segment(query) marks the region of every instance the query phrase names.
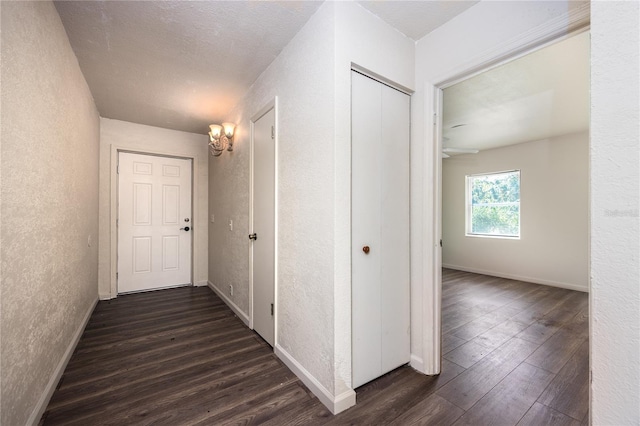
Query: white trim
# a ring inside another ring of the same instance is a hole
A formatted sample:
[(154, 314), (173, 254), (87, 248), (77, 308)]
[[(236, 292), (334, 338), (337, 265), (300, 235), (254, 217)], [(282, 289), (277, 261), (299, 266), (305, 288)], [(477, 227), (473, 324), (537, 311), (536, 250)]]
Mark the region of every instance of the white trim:
[[(253, 195), (254, 191), (254, 142), (255, 124), (253, 119), (251, 119), (249, 128), (250, 132), (249, 161), (249, 224), (250, 228), (249, 233), (253, 233), (254, 215), (254, 199)], [(248, 327), (254, 331), (254, 294), (253, 290), (254, 286), (253, 277), (253, 244), (251, 240), (248, 246), (249, 254), (248, 258), (249, 276), (249, 322)]]
[(340, 413), (355, 405), (356, 403), (356, 391), (349, 389), (334, 397), (333, 410), (330, 409), (333, 415), (335, 415)]
[(201, 287), (209, 285), (207, 280), (201, 280), (203, 281), (199, 281), (195, 282), (194, 286), (197, 287)]
[(575, 284), (567, 283), (520, 275), (486, 270), (476, 268), (447, 264), (443, 264), (442, 267), (445, 268), (467, 272), (503, 278), (544, 285), (589, 293), (588, 287), (582, 286)]
[(409, 96), (412, 96), (415, 91), (397, 83), (379, 74), (357, 64), (353, 62), (351, 64), (351, 70), (357, 73), (361, 74), (374, 80), (384, 85), (388, 86)]
[(431, 146), (432, 150), (424, 149), (423, 165), (425, 172), (423, 176), (423, 186), (426, 196), (432, 188), (433, 217), (425, 216), (426, 222), (423, 229), (423, 246), (427, 261), (423, 267), (423, 293), (422, 297), (423, 315), (423, 324), (422, 349), (425, 374), (439, 374), (441, 354), (441, 269), (442, 265), (440, 241), (441, 235), (441, 193), (442, 189), (441, 166), (442, 89), (531, 52), (589, 29), (590, 5), (586, 3), (574, 9), (493, 47), (448, 70), (430, 82), (425, 82), (424, 95), (425, 147)]
[(355, 405), (356, 403), (356, 392), (350, 389), (344, 392), (339, 395), (335, 396), (328, 390), (308, 371), (280, 346), (276, 344), (275, 349), (275, 353), (283, 362), (334, 415), (339, 413)]
[(424, 362), (422, 358), (417, 356), (413, 354), (411, 354), (410, 362), (410, 366), (414, 369), (420, 372), (424, 371)]
[[(253, 228), (254, 218), (254, 128), (256, 122), (267, 113), (272, 110), (274, 111), (274, 216), (274, 274), (273, 278), (274, 288), (274, 348), (278, 341), (278, 243), (278, 98), (276, 95), (271, 101), (266, 104), (256, 113), (250, 118), (250, 156), (249, 221), (251, 228), (251, 233), (255, 232)], [(253, 267), (253, 244), (249, 244), (249, 327), (254, 330), (254, 326)]]
[[(114, 144), (110, 144), (110, 213), (109, 222), (110, 244), (110, 295), (104, 299), (104, 293), (100, 297), (101, 300), (112, 299), (118, 296), (116, 275), (117, 273), (117, 256), (118, 252), (117, 239), (118, 231), (115, 224), (118, 216), (118, 175), (117, 170), (119, 155), (120, 152), (126, 152), (144, 155), (150, 155), (170, 157), (174, 157), (191, 160), (192, 168), (191, 195), (192, 209), (192, 223), (199, 223), (199, 202), (198, 198), (200, 181), (199, 172), (199, 162), (201, 156), (196, 154), (172, 151), (158, 151), (144, 147)], [(200, 275), (197, 266), (200, 252), (198, 246), (200, 239), (199, 233), (193, 231), (192, 236), (191, 271), (191, 283), (195, 282), (195, 277)]]
[(28, 419), (26, 424), (31, 425), (37, 425), (45, 411), (52, 396), (81, 337), (99, 300), (96, 298), (90, 305), (66, 350), (53, 373), (34, 409)]
[(229, 307), (243, 322), (247, 327), (252, 328), (249, 325), (249, 316), (244, 312), (230, 299), (225, 295), (223, 291), (219, 290), (211, 281), (207, 281), (207, 286), (219, 296)]
[[(437, 183), (434, 193), (433, 206), (434, 212), (434, 222), (431, 227), (431, 235), (436, 236), (432, 243), (432, 262), (436, 266), (432, 271), (430, 278), (434, 284), (430, 290), (426, 288), (423, 291), (424, 300), (429, 301), (422, 307), (427, 325), (430, 321), (433, 325), (432, 329), (423, 325), (423, 357), (422, 372), (429, 375), (439, 374), (441, 370), (441, 326), (442, 272), (439, 266), (442, 262), (442, 248), (440, 244), (442, 237), (442, 187), (441, 183), (442, 177), (442, 122), (443, 90), (433, 86), (432, 91), (424, 91), (432, 94), (434, 98), (434, 108), (437, 112), (432, 123), (432, 134), (434, 139), (433, 150), (430, 154), (433, 159), (433, 182)], [(425, 349), (431, 347), (431, 351)]]
[(278, 251), (278, 242), (279, 230), (278, 225), (279, 221), (278, 215), (279, 197), (278, 199), (279, 177), (279, 165), (278, 161), (279, 155), (279, 119), (278, 98), (276, 95), (273, 100), (274, 118), (274, 202), (274, 307), (274, 347), (278, 342), (278, 320), (279, 316), (278, 289), (278, 274), (279, 270), (278, 266), (279, 262)]
[(445, 88), (516, 59), (564, 39), (575, 35), (588, 29), (590, 17), (590, 5), (588, 1), (564, 14), (556, 17), (511, 39), (507, 40), (491, 49), (475, 57), (470, 58), (467, 62), (460, 64), (436, 79), (435, 87)]

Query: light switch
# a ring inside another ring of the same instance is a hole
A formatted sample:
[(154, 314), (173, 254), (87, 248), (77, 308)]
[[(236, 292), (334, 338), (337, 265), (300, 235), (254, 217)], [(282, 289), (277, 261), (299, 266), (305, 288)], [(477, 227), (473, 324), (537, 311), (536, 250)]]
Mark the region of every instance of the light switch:
[(233, 231), (233, 220), (231, 219), (229, 219), (229, 230), (232, 231)]
[(211, 214), (210, 218), (210, 222), (213, 223), (215, 222), (215, 215), (213, 214)]

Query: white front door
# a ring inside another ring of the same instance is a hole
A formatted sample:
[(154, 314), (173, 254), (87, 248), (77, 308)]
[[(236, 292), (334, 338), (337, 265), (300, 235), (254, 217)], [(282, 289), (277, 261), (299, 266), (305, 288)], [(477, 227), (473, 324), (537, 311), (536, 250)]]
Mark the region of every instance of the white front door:
[(352, 387), (358, 387), (410, 361), (410, 294), (409, 185), (410, 172), (409, 162), (410, 96), (360, 74), (352, 71)]
[(253, 263), (252, 272), (253, 294), (253, 328), (259, 334), (272, 346), (274, 346), (274, 314), (275, 228), (275, 112), (273, 108), (254, 122), (252, 143), (253, 151), (252, 218), (252, 255)]
[(135, 292), (191, 284), (191, 250), (192, 242), (191, 191), (192, 160), (120, 152), (119, 156), (118, 169), (118, 258), (117, 280), (118, 293)]

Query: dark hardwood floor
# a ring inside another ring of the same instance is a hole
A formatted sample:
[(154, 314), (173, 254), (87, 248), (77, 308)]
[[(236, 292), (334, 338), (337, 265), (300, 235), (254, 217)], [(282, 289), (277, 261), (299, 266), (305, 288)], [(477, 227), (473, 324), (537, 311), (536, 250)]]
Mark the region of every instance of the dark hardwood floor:
[(405, 366), (357, 389), (357, 405), (334, 417), (275, 356), (269, 346), (242, 323), (210, 289), (190, 287), (123, 296), (111, 301), (99, 302), (41, 421), (45, 425), (127, 425), (131, 424), (188, 425), (264, 424), (271, 425), (365, 425), (382, 424), (405, 425), (579, 425), (588, 423), (588, 362), (587, 295), (583, 293), (450, 270), (443, 270), (443, 368), (440, 376), (424, 376)]

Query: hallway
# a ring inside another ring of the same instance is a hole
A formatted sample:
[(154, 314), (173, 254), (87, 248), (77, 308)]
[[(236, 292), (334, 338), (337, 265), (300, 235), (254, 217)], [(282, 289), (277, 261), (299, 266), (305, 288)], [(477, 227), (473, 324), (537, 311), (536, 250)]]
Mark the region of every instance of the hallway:
[(450, 270), (443, 270), (443, 369), (441, 376), (423, 376), (405, 366), (357, 389), (357, 405), (334, 417), (275, 356), (268, 345), (245, 326), (211, 290), (205, 287), (189, 287), (128, 295), (99, 303), (41, 421), (43, 425), (150, 424), (184, 425), (241, 424), (343, 424), (520, 425), (558, 424), (575, 426), (588, 423), (588, 362), (587, 295), (579, 292)]

